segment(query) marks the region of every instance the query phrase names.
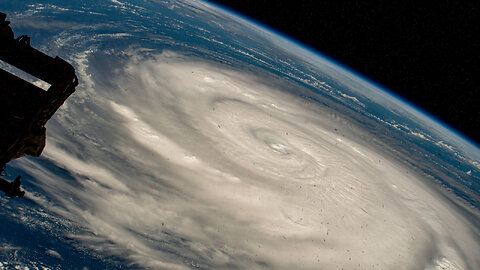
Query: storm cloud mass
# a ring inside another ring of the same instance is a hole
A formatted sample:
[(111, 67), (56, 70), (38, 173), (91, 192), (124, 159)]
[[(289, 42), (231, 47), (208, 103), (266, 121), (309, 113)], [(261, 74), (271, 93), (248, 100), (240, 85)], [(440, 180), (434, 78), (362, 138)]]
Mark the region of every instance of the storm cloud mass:
[[(55, 36), (59, 49), (74, 43), (79, 47), (71, 59), (77, 70), (81, 84), (76, 93), (48, 124), (47, 146), (41, 160), (23, 159), (15, 162), (14, 166), (34, 178), (26, 196), (53, 217), (59, 217), (69, 229), (60, 233), (81, 250), (92, 250), (99, 258), (114, 256), (125, 259), (129, 267), (171, 269), (455, 269), (474, 269), (480, 265), (477, 209), (459, 211), (458, 203), (430, 184), (431, 180), (417, 168), (400, 162), (390, 148), (383, 148), (361, 122), (355, 121), (367, 106), (361, 97), (336, 91), (338, 98), (358, 109), (356, 115), (337, 110), (334, 102), (307, 89), (310, 85), (334, 93), (335, 87), (323, 81), (301, 84), (280, 74), (246, 63), (242, 65), (173, 49), (154, 50), (142, 48), (135, 42), (130, 46), (109, 49), (84, 46), (73, 37)], [(177, 4), (170, 9), (192, 9), (198, 14), (215, 8), (202, 3)], [(342, 71), (345, 86), (367, 85), (361, 79)], [(103, 40), (120, 40), (131, 35), (128, 31), (109, 36), (97, 34)], [(434, 134), (418, 133), (412, 129), (407, 131), (410, 136), (433, 140)], [(328, 72), (332, 64), (318, 57), (315, 62)], [(112, 0), (114, 7), (128, 11), (129, 5)], [(371, 100), (390, 99), (379, 94)], [(394, 125), (383, 118), (380, 123)], [(374, 95), (378, 89), (362, 95)]]
[(408, 269), (449, 264), (453, 270), (465, 268), (477, 259), (468, 255), (479, 247), (464, 221), (448, 203), (424, 186), (418, 176), (388, 160), (367, 144), (361, 145), (336, 132), (335, 128), (349, 131), (330, 111), (272, 86), (281, 87), (281, 82), (263, 83), (276, 79), (257, 76), (219, 65), (167, 52), (147, 59), (134, 55), (108, 83), (108, 88), (102, 88), (103, 81), (78, 95), (59, 114), (50, 128), (45, 157), (59, 167), (69, 172), (69, 180), (35, 164), (28, 164), (22, 169), (37, 177), (38, 184), (48, 198), (55, 198), (56, 207), (45, 206), (86, 228), (93, 235), (71, 235), (92, 248), (126, 257), (133, 264), (141, 267), (190, 268), (249, 268), (304, 269), (366, 266)]

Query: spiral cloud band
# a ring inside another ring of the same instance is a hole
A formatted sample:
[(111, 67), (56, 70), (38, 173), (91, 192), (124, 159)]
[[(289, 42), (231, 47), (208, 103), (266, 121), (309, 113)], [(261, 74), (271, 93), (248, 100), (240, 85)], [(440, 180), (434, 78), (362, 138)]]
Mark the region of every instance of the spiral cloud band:
[[(69, 235), (81, 246), (125, 258), (132, 266), (174, 269), (356, 269), (473, 269), (480, 263), (471, 250), (479, 250), (478, 230), (456, 211), (447, 199), (423, 184), (422, 176), (394, 161), (366, 139), (358, 138), (362, 128), (334, 111), (289, 92), (294, 86), (267, 73), (250, 73), (203, 60), (168, 52), (146, 58), (132, 53), (119, 65), (107, 59), (96, 63), (76, 63), (93, 69), (92, 75), (80, 69), (81, 80), (86, 83), (51, 123), (45, 156), (48, 163), (18, 162), (24, 171), (37, 176), (38, 185), (55, 203), (48, 203), (35, 193), (29, 195), (31, 199), (70, 221), (83, 232)], [(56, 166), (69, 172), (64, 175), (55, 174)], [(110, 72), (102, 72), (104, 66), (117, 66)]]

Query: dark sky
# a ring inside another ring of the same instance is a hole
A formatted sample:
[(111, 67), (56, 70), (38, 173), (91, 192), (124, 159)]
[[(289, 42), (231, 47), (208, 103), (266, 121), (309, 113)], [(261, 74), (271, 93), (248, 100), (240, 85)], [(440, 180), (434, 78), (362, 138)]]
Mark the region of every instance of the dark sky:
[(316, 49), (322, 53), (344, 64), (382, 85), (455, 128), (480, 145), (480, 67), (480, 1), (439, 1), (435, 2), (427, 1), (314, 1), (229, 0), (231, 1), (210, 1), (219, 3), (268, 26)]

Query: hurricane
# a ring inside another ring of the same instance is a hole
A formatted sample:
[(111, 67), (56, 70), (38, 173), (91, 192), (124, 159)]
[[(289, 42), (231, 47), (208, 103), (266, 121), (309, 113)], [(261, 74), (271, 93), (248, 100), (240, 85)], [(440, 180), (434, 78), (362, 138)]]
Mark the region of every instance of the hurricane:
[[(18, 159), (10, 169), (22, 172), (27, 179), (25, 200), (32, 206), (17, 216), (26, 220), (26, 228), (48, 230), (51, 237), (72, 247), (68, 252), (52, 246), (45, 255), (18, 257), (16, 263), (32, 267), (44, 259), (55, 266), (70, 252), (91, 256), (114, 267), (165, 269), (478, 269), (480, 244), (476, 195), (455, 185), (453, 180), (435, 181), (431, 179), (453, 179), (451, 166), (424, 155), (427, 144), (449, 152), (449, 146), (456, 151), (452, 156), (478, 172), (475, 155), (469, 155), (457, 138), (449, 142), (447, 132), (406, 105), (399, 103), (361, 78), (318, 56), (309, 64), (302, 51), (274, 34), (255, 34), (256, 27), (208, 3), (195, 1), (155, 3), (107, 1), (91, 6), (71, 3), (62, 7), (51, 4), (27, 6), (14, 16), (22, 27), (41, 29), (47, 32), (43, 47), (49, 52), (70, 53), (69, 61), (75, 66), (80, 84), (75, 93), (48, 124), (47, 144), (41, 159)], [(73, 12), (81, 18), (59, 34), (46, 14), (60, 14)], [(101, 23), (102, 15), (112, 18), (111, 24)], [(230, 40), (230, 35), (247, 39), (240, 42)], [(196, 25), (184, 20), (207, 20)], [(198, 37), (179, 40), (176, 35)], [(406, 121), (392, 120), (407, 115)], [(93, 30), (90, 40), (84, 37)], [(203, 33), (201, 39), (194, 30)]]

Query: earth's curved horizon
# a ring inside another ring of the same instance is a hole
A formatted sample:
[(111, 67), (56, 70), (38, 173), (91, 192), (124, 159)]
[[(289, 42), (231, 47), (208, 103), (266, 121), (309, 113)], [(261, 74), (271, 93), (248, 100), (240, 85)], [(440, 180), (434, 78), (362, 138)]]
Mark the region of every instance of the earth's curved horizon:
[(32, 269), (72, 268), (245, 269), (480, 269), (480, 148), (452, 129), (345, 67), (268, 29), (209, 3), (200, 1), (100, 1), (86, 0), (57, 3), (48, 1), (0, 3), (0, 11), (7, 13), (15, 33), (31, 35), (32, 46), (50, 55), (62, 57), (75, 67), (80, 83), (76, 92), (47, 124), (47, 144), (41, 159), (23, 158), (10, 163), (6, 170), (9, 175), (21, 174), (27, 193), (24, 200), (11, 200), (1, 197), (0, 269), (20, 267)]

